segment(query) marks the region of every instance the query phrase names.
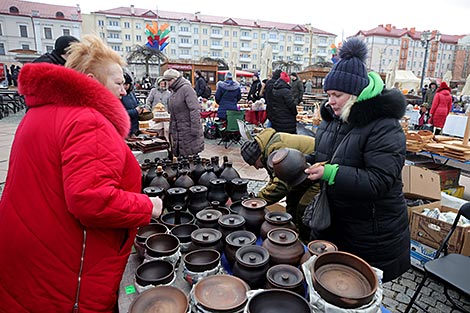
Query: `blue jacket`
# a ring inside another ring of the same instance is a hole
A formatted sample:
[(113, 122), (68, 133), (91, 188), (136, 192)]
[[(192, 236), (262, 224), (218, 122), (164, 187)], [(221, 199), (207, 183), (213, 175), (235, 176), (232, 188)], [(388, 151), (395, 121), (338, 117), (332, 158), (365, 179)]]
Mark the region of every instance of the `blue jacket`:
[(139, 102), (135, 95), (135, 94), (132, 90), (131, 92), (121, 98), (121, 101), (126, 109), (130, 117), (131, 124), (130, 135), (135, 134), (139, 129), (138, 113), (136, 108), (139, 106)]
[(225, 81), (220, 81), (217, 83), (217, 87), (215, 95), (215, 101), (219, 104), (218, 113), (218, 117), (221, 119), (226, 119), (226, 110), (238, 110), (237, 105), (238, 102), (241, 98), (241, 91), (239, 83), (230, 79)]

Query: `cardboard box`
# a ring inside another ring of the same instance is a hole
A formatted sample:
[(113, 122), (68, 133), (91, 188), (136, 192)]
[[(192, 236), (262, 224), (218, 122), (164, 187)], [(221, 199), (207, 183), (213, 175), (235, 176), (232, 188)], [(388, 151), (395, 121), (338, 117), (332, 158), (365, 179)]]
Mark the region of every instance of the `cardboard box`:
[(455, 168), (451, 166), (446, 165), (432, 162), (424, 163), (416, 164), (416, 166), (423, 167), (431, 170), (436, 173), (440, 176), (440, 186), (441, 190), (457, 187), (459, 186), (459, 181), (460, 177), (461, 169)]
[(408, 206), (408, 216), (410, 228), (410, 232), (411, 230), (411, 212), (415, 211), (418, 212), (422, 212), (425, 208), (429, 208), (431, 209), (436, 208), (440, 208), (441, 206), (441, 201), (436, 201), (417, 206)]
[(410, 255), (411, 265), (419, 269), (424, 271), (424, 264), (429, 261), (433, 259), (437, 251), (437, 249), (432, 248), (426, 245), (411, 239), (410, 244)]
[(406, 198), (413, 199), (419, 198), (432, 200), (439, 201), (441, 198), (440, 179), (439, 175), (430, 170), (416, 166), (412, 165), (405, 165), (402, 171), (403, 191)]
[(462, 199), (463, 199), (464, 194), (465, 190), (465, 186), (457, 186), (457, 187), (445, 189), (441, 191), (444, 192), (449, 195)]
[[(448, 233), (452, 225), (449, 223), (421, 214), (423, 205), (419, 209), (411, 210), (411, 225), (410, 227), (411, 239), (424, 244), (435, 249), (439, 248), (440, 244)], [(448, 242), (448, 253), (459, 253), (465, 255), (470, 256), (470, 227), (457, 226), (452, 236)], [(459, 210), (443, 206), (438, 207), (442, 213), (450, 211), (455, 212)], [(436, 206), (429, 206), (429, 209), (432, 209)]]

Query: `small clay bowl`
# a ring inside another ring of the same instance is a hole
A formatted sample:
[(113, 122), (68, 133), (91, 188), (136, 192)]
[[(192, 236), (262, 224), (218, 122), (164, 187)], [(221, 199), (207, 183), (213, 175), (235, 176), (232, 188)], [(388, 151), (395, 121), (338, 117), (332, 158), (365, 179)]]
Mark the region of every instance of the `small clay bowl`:
[(306, 299), (291, 291), (276, 289), (267, 289), (256, 294), (249, 300), (246, 308), (248, 313), (283, 313), (287, 312), (306, 313), (312, 312), (309, 304)]
[(170, 262), (163, 260), (152, 260), (147, 262), (143, 263), (137, 267), (135, 274), (136, 278), (136, 282), (141, 286), (154, 285), (154, 286), (168, 284), (173, 280), (174, 276), (174, 266)]
[(159, 257), (170, 256), (174, 254), (178, 251), (180, 243), (177, 237), (171, 234), (156, 234), (147, 238), (145, 244), (145, 248), (148, 255), (152, 257)]
[(202, 272), (210, 270), (216, 268), (219, 263), (221, 256), (219, 252), (213, 249), (201, 249), (190, 252), (184, 256), (184, 264), (187, 270), (194, 272)]
[(170, 231), (170, 233), (174, 235), (179, 239), (180, 243), (186, 243), (191, 242), (191, 233), (195, 230), (199, 229), (198, 225), (192, 224), (181, 224), (173, 227)]

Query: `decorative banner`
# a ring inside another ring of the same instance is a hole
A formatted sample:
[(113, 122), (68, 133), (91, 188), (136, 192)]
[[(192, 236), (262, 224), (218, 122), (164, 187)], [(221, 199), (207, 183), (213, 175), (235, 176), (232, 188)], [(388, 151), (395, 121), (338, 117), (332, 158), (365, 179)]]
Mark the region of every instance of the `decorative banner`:
[(334, 43), (330, 46), (331, 50), (331, 55), (332, 53), (331, 62), (332, 60), (333, 64), (336, 64), (339, 60), (338, 53), (338, 49)]
[(170, 31), (169, 28), (169, 24), (165, 23), (159, 26), (157, 22), (153, 21), (151, 25), (146, 23), (146, 28), (145, 33), (147, 37), (147, 41), (146, 46), (156, 50), (163, 51), (168, 44), (167, 39), (168, 41)]

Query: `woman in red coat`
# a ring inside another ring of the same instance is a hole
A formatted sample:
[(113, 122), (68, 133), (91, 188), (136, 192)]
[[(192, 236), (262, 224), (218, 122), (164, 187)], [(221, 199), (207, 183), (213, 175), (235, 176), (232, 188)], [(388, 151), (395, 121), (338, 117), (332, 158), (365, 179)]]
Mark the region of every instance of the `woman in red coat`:
[(72, 44), (66, 67), (43, 63), (24, 65), (19, 78), (19, 92), (24, 95), (29, 109), (18, 127), (12, 147), (6, 184), (0, 204), (0, 312), (81, 312), (114, 312), (119, 285), (131, 250), (137, 227), (148, 224), (152, 216), (159, 216), (161, 212), (161, 200), (141, 194), (141, 171), (135, 158), (124, 141), (129, 129), (129, 118), (119, 99), (124, 94), (122, 58), (95, 36), (84, 36), (81, 42)]
[(444, 126), (447, 116), (452, 108), (452, 101), (451, 90), (445, 82), (442, 82), (437, 90), (433, 100), (431, 109), (430, 114), (430, 120), (432, 125), (436, 128), (435, 131), (436, 134), (439, 134)]

